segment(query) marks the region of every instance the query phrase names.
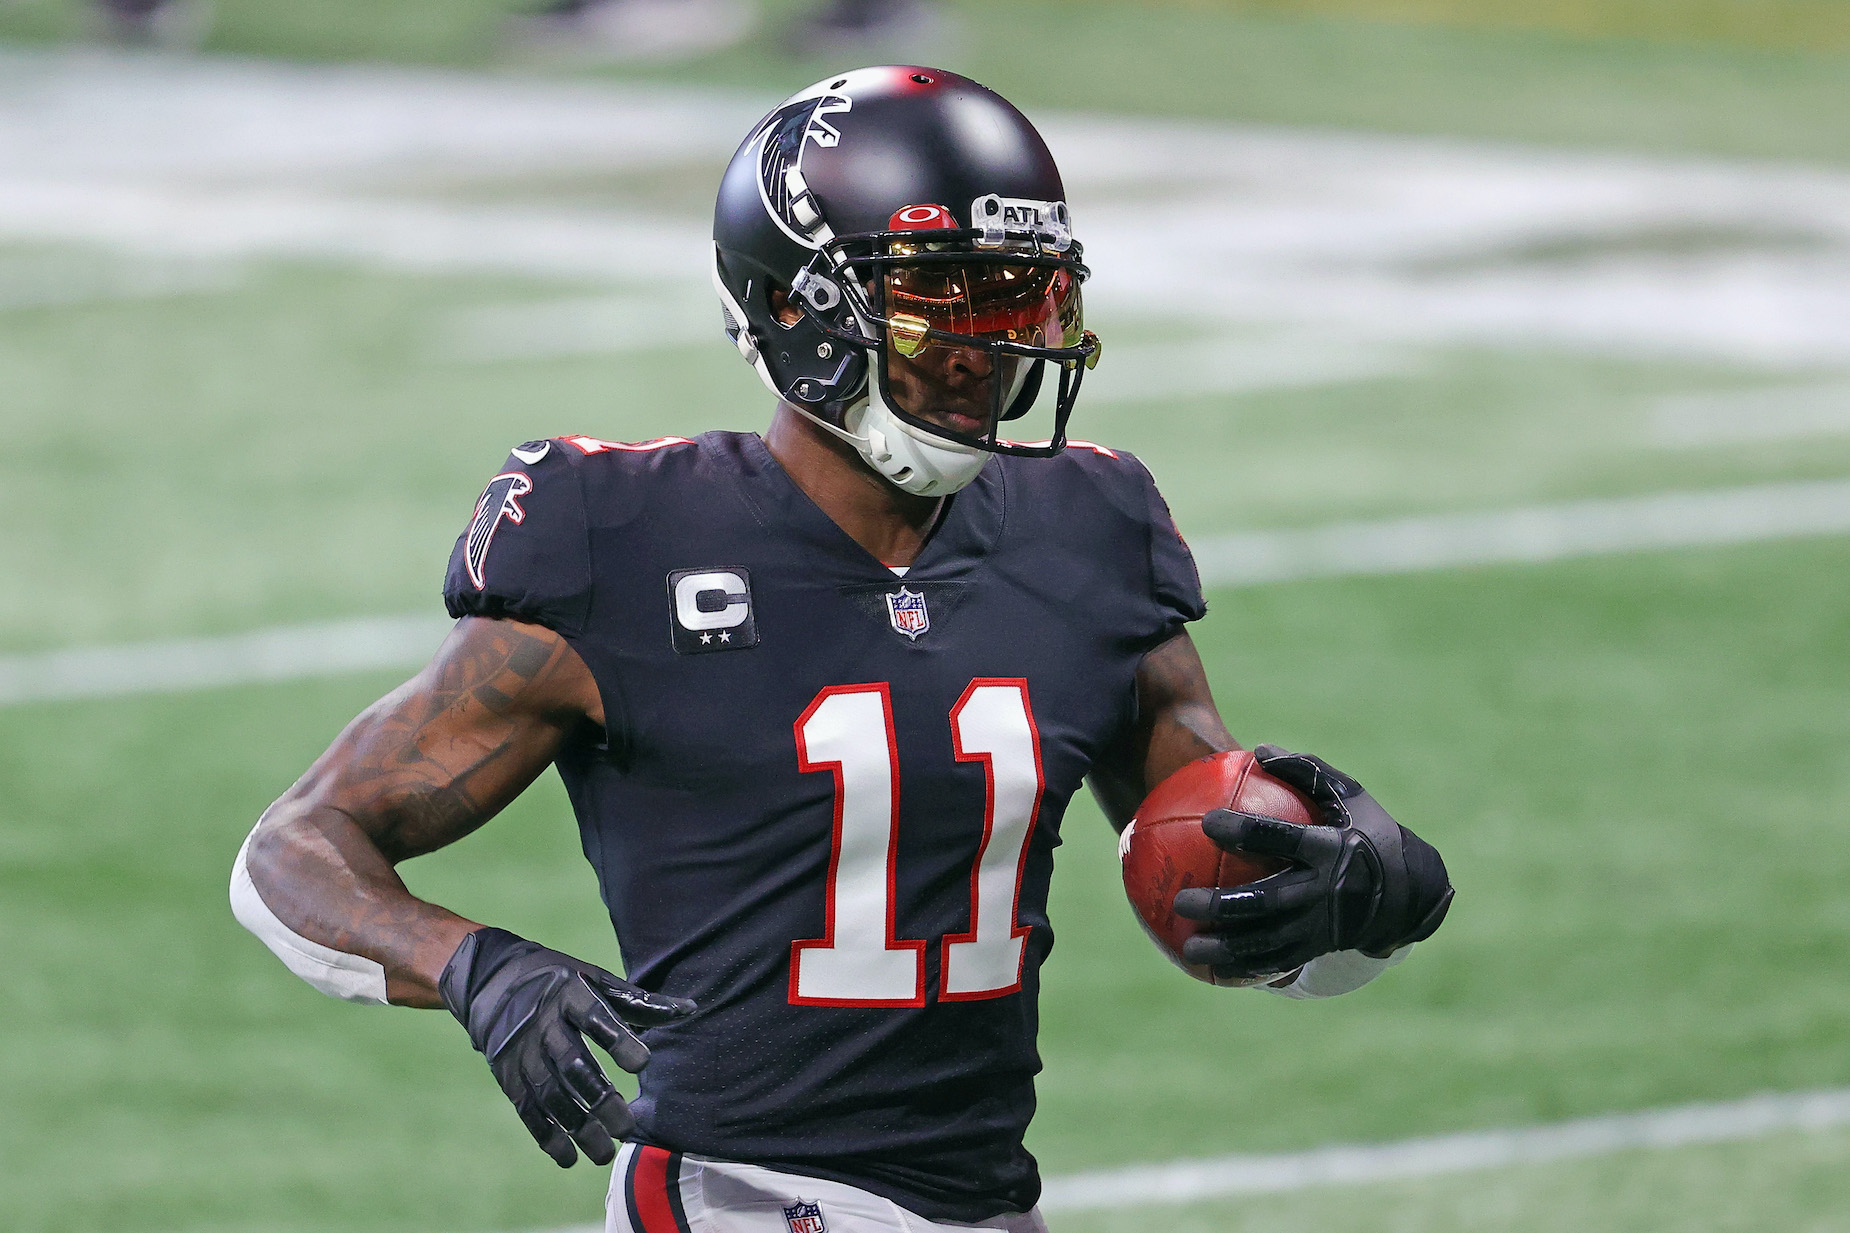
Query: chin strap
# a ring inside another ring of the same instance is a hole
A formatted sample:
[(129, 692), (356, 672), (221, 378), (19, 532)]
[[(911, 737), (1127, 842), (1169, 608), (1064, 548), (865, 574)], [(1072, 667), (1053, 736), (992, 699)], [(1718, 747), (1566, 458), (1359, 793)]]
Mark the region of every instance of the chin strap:
[(870, 467), (901, 490), (917, 496), (949, 496), (974, 481), (988, 460), (988, 451), (938, 438), (923, 430), (915, 429), (891, 412), (872, 383), (863, 401), (845, 411), (846, 428), (834, 426), (796, 403), (786, 403), (826, 431), (851, 444)]
[[(906, 423), (892, 412), (879, 393), (878, 356), (870, 352), (865, 390), (859, 401), (844, 410), (844, 427), (833, 424), (791, 400), (784, 403), (829, 433), (849, 443), (875, 471), (904, 492), (924, 496), (949, 496), (974, 480), (988, 460), (989, 452), (946, 439)], [(784, 398), (754, 339), (744, 307), (731, 295), (720, 272), (717, 243), (711, 281), (722, 302), (726, 332), (772, 393)], [(872, 324), (856, 312), (856, 324), (863, 334), (872, 334)], [(1018, 394), (1024, 373), (1019, 373), (1011, 398)]]

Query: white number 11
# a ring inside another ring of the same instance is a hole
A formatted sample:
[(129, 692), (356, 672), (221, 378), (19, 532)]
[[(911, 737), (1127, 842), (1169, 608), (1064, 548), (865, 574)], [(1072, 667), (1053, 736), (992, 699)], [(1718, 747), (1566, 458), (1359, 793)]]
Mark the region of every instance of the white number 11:
[[(895, 938), (896, 861), (900, 785), (889, 689), (885, 683), (829, 687), (818, 694), (794, 725), (801, 770), (832, 772), (835, 778), (833, 842), (826, 894), (824, 937), (793, 943), (789, 999), (794, 1004), (865, 1007), (924, 1006), (927, 941)], [(986, 797), (983, 833), (970, 872), (970, 929), (941, 939), (939, 1001), (1001, 997), (1019, 990), (1027, 929), (1016, 924), (1020, 884), (1044, 784), (1038, 739), (1025, 679), (979, 678), (972, 681), (949, 715), (957, 760), (985, 763)]]

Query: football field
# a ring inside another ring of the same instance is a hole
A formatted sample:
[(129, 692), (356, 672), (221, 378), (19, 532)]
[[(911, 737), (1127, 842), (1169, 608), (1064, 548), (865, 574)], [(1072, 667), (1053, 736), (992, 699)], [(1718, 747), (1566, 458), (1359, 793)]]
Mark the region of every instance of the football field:
[[(1053, 1179), (1134, 1165), (1468, 1134), (1850, 1086), (1850, 318), (1850, 59), (1841, 52), (1402, 26), (1207, 5), (1145, 18), (1139, 5), (1072, 4), (1075, 20), (1119, 45), (1074, 52), (1093, 84), (1045, 75), (1046, 47), (1012, 67), (971, 29), (943, 50), (1044, 117), (1094, 269), (1087, 309), (1107, 348), (1073, 431), (1147, 460), (1215, 585), (1196, 637), (1235, 735), (1324, 752), (1445, 852), (1460, 894), (1447, 927), (1408, 964), (1350, 998), (1302, 1004), (1195, 985), (1155, 955), (1122, 900), (1111, 832), (1087, 799), (1069, 812), (1055, 885), (1035, 1150)], [(296, 982), (230, 918), (224, 882), (243, 833), (357, 710), (405, 678), (441, 622), (440, 574), (480, 487), (514, 442), (575, 431), (620, 440), (764, 424), (768, 398), (721, 336), (701, 258), (716, 173), (754, 117), (816, 73), (724, 52), (687, 70), (567, 75), (484, 69), (437, 39), (421, 57), (462, 68), (359, 63), (360, 54), (417, 55), (415, 5), (393, 4), (392, 46), (302, 46), (272, 8), (226, 4), (228, 52), (355, 57), (342, 65), (243, 55), (110, 57), (31, 43), (48, 3), (0, 9), (0, 52), (0, 472), (12, 521), (0, 544), (0, 820), (0, 1231), (518, 1233), (595, 1221), (606, 1174), (557, 1170), (536, 1150), (448, 1016), (339, 1005)], [(1850, 1132), (1841, 1125), (1206, 1199), (1053, 1207), (1054, 1232), (1850, 1230)], [(559, 784), (549, 776), (479, 836), (404, 867), (415, 892), (612, 966), (617, 954)], [(1213, 98), (1141, 74), (1190, 30), (1193, 81), (1252, 66)], [(999, 6), (1003, 31), (1029, 29), (1060, 4)]]

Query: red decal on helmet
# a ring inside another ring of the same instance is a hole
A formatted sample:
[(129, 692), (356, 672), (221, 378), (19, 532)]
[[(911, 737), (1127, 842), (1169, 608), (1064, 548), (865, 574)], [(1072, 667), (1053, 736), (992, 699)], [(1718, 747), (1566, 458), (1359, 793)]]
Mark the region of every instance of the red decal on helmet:
[(957, 228), (956, 218), (949, 209), (940, 205), (928, 204), (917, 204), (903, 207), (892, 214), (888, 227), (889, 231), (913, 231)]

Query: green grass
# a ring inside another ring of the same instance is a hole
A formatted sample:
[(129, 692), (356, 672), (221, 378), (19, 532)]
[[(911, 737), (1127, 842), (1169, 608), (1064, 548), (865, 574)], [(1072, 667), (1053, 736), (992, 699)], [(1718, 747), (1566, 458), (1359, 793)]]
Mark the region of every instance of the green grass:
[[(291, 263), (249, 263), (227, 289), (0, 312), (0, 479), (28, 514), (6, 558), (39, 588), (0, 591), (0, 653), (71, 644), (228, 631), (326, 617), (433, 609), (443, 563), (483, 481), (517, 441), (573, 431), (630, 440), (713, 427), (756, 429), (769, 413), (764, 390), (713, 329), (712, 342), (628, 354), (461, 364), (444, 352), (447, 323), (467, 308), (586, 293), (586, 287), (504, 277), (423, 276)], [(1765, 377), (1709, 365), (1454, 349), (1430, 353), (1406, 376), (1318, 387), (1156, 401), (1080, 404), (1074, 433), (1138, 452), (1163, 482), (1184, 531), (1195, 537), (1236, 529), (1850, 473), (1850, 438), (1829, 438), (1683, 451), (1654, 448), (1645, 432), (1650, 400), (1667, 393), (1764, 384)], [(1122, 336), (1104, 312), (1097, 327), (1112, 340)]]
[(1428, 24), (1467, 29), (1545, 30), (1586, 37), (1797, 48), (1843, 47), (1850, 43), (1850, 12), (1836, 0), (1392, 0), (1172, 0), (1192, 7), (1336, 16), (1395, 23)]
[(1354, 1230), (1376, 1233), (1646, 1233), (1677, 1229), (1678, 1233), (1840, 1233), (1850, 1225), (1850, 1136), (1842, 1134), (1788, 1136), (1758, 1143), (1627, 1154), (1607, 1159), (1279, 1196), (1260, 1196), (1174, 1209), (1149, 1209), (1066, 1215), (1049, 1223), (1060, 1233), (1315, 1233)]
[[(1285, 1150), (1348, 1136), (1377, 1139), (1849, 1081), (1850, 995), (1817, 976), (1850, 939), (1850, 917), (1835, 886), (1850, 857), (1850, 833), (1826, 823), (1850, 796), (1850, 763), (1836, 751), (1850, 726), (1838, 703), (1850, 672), (1837, 648), (1850, 628), (1843, 589), (1822, 580), (1850, 548), (1818, 544), (1406, 579), (1278, 587), (1220, 595), (1199, 635), (1223, 712), (1238, 735), (1327, 751), (1446, 853), (1460, 896), (1444, 933), (1412, 963), (1348, 1000), (1306, 1005), (1194, 987), (1136, 962), (1142, 945), (1112, 912), (1086, 911), (1111, 882), (1111, 855), (1073, 845), (1053, 909), (1067, 931), (1052, 961), (1048, 1021), (1085, 1024), (1083, 1056), (1056, 1033), (1049, 1066), (1086, 1077), (1082, 1086), (1050, 1089), (1036, 1141), (1061, 1160), (1108, 1165), (1133, 1141), (1137, 1155), (1157, 1159), (1214, 1149)], [(1204, 1090), (1256, 1115), (1216, 1125), (1172, 1111), (1199, 1106)], [(1200, 1041), (1204, 1058), (1178, 1067), (1174, 1051)]]
[[(1379, 984), (1341, 1001), (1305, 1005), (1192, 984), (1151, 951), (1121, 900), (1109, 830), (1084, 801), (1071, 815), (1052, 908), (1060, 942), (1046, 972), (1043, 1101), (1031, 1141), (1050, 1172), (1235, 1150), (1290, 1150), (1336, 1139), (1380, 1139), (1850, 1082), (1850, 995), (1832, 973), (1850, 938), (1841, 885), (1850, 834), (1832, 822), (1850, 801), (1850, 662), (1850, 544), (1826, 542), (1418, 578), (1297, 585), (1219, 594), (1199, 637), (1224, 709), (1238, 733), (1330, 752), (1447, 853), (1461, 896), (1444, 933)], [(392, 682), (382, 678), (0, 711), (0, 929), (10, 946), (8, 1047), (0, 1057), (0, 1199), (19, 1233), (175, 1229), (497, 1230), (584, 1221), (597, 1210), (595, 1171), (559, 1175), (531, 1146), (454, 1024), (442, 1015), (353, 1008), (322, 999), (288, 976), (228, 916), (223, 878), (244, 828), (353, 712)], [(467, 912), (607, 961), (613, 949), (560, 792), (550, 779), (476, 839), (406, 867), (414, 888)], [(1385, 1189), (1397, 1225), (1360, 1224), (1366, 1196), (1346, 1192), (1265, 1200), (1235, 1227), (1300, 1227), (1568, 1228), (1520, 1215), (1548, 1176), (1568, 1175), (1583, 1207), (1617, 1204), (1611, 1228), (1652, 1228), (1628, 1179), (1708, 1174), (1682, 1154), (1506, 1176), (1490, 1190), (1448, 1180)], [(1784, 1207), (1824, 1229), (1842, 1193), (1826, 1166), (1842, 1137), (1798, 1146)], [(1761, 1161), (1757, 1147), (1715, 1150), (1723, 1160)], [(1166, 1214), (1146, 1213), (1130, 1228), (1172, 1228)]]
[[(1238, 4), (1149, 4), (1112, 0), (953, 0), (951, 33), (909, 54), (982, 79), (1022, 105), (1460, 135), (1558, 144), (1843, 161), (1850, 148), (1850, 21), (1832, 0), (1649, 2), (1599, 5), (1577, 0), (1445, 7), (1427, 0)], [(513, 0), (220, 0), (208, 50), (303, 59), (376, 59), (470, 66), (508, 65), (501, 34), (503, 15), (524, 6)], [(778, 97), (841, 67), (837, 57), (791, 57), (778, 33), (811, 0), (765, 0), (763, 30), (740, 47), (686, 63), (612, 71), (625, 78), (746, 87)], [(81, 0), (16, 0), (0, 7), (0, 40), (69, 39), (83, 30)], [(1764, 38), (1729, 41), (1733, 29), (1756, 31)]]
[[(1084, 799), (1072, 810), (1052, 908), (1061, 940), (1046, 972), (1043, 1103), (1031, 1140), (1050, 1171), (1441, 1132), (1850, 1082), (1846, 806), (1850, 804), (1850, 541), (1820, 541), (1420, 577), (1309, 583), (1218, 594), (1198, 637), (1234, 731), (1328, 753), (1446, 851), (1461, 891), (1453, 919), (1409, 964), (1352, 998), (1307, 1005), (1193, 985), (1151, 951), (1121, 900), (1108, 830)], [(538, 1154), (447, 1016), (344, 1007), (294, 981), (229, 918), (224, 876), (250, 821), (391, 677), (0, 710), (0, 928), (9, 959), (0, 1012), (0, 1222), (7, 1233), (501, 1232), (595, 1219), (603, 1177), (587, 1167), (562, 1175)], [(717, 344), (577, 359), (458, 364), (441, 347), (455, 311), (586, 290), (532, 278), (395, 274), (336, 263), (248, 262), (224, 288), (0, 312), (0, 478), (15, 514), (1, 545), (0, 652), (250, 628), (286, 621), (435, 609), (438, 573), (482, 480), (513, 441), (572, 430), (616, 438), (763, 424), (767, 400), (747, 369)], [(1030, 105), (1842, 161), (1850, 145), (1850, 60), (1835, 54), (1389, 25), (1339, 15), (1072, 2), (963, 7), (993, 24), (943, 56)], [(1191, 533), (1850, 473), (1850, 439), (1665, 452), (1644, 434), (1652, 398), (1765, 380), (1724, 366), (1456, 348), (1392, 379), (1234, 397), (1081, 407), (1074, 430), (1145, 456)], [(1062, 1217), (1058, 1230), (1627, 1231), (1845, 1229), (1847, 1135), (1833, 1134), (1211, 1205)], [(464, 911), (606, 961), (615, 952), (558, 785), (548, 779), (476, 839), (407, 867), (414, 888)], [(499, 4), (343, 0), (220, 0), (219, 49), (270, 54), (488, 63)], [(689, 163), (640, 180), (434, 184), (433, 195), (699, 209), (716, 169)], [(821, 72), (751, 48), (653, 75), (780, 93)], [(48, 37), (74, 25), (73, 6), (21, 0), (0, 10), (0, 38)], [(21, 249), (0, 256), (91, 268), (122, 259), (85, 250)]]
[(231, 630), (295, 619), (431, 607), (444, 561), (483, 481), (519, 440), (574, 431), (632, 440), (665, 431), (680, 405), (734, 409), (713, 416), (712, 426), (747, 427), (759, 422), (757, 380), (719, 346), (698, 349), (707, 362), (684, 364), (688, 352), (656, 353), (635, 364), (609, 360), (472, 365), (441, 358), (442, 324), (455, 306), (531, 298), (534, 285), (513, 280), (398, 277), (338, 269), (280, 266), (253, 269), (242, 287), (229, 291), (0, 313), (0, 434), (7, 442), (0, 471), (36, 508), (30, 532), (7, 550), (61, 602), (54, 618), (39, 596), (16, 590), (0, 597), (0, 649)]

